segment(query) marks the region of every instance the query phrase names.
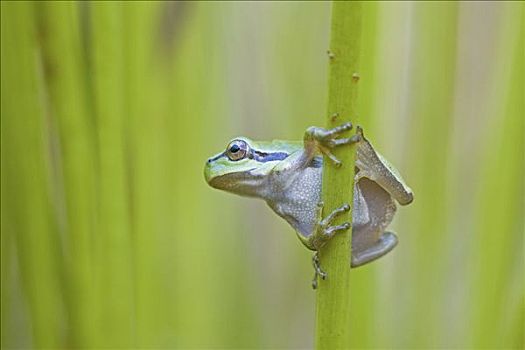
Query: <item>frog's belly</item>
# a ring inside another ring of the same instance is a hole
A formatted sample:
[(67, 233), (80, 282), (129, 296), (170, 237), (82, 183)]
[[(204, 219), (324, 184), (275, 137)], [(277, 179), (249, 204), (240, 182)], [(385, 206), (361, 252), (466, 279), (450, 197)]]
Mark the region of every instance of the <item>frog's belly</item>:
[[(306, 237), (312, 234), (318, 219), (317, 215), (318, 209), (317, 204), (320, 200), (320, 194), (319, 191), (316, 193), (312, 193), (302, 196), (295, 197), (294, 200), (287, 201), (274, 206), (270, 205), (275, 212), (282, 217), (295, 229), (302, 235)], [(364, 227), (370, 226), (370, 220), (366, 207), (366, 203), (360, 203), (357, 197), (354, 198), (353, 225), (354, 230), (358, 230)], [(324, 213), (325, 217), (327, 214), (325, 211)]]
[[(317, 215), (321, 192), (321, 169), (309, 168), (303, 172), (302, 176), (297, 178), (285, 188), (274, 188), (272, 199), (267, 201), (269, 205), (278, 215), (282, 217), (298, 232), (306, 238), (312, 234), (318, 219)], [(354, 188), (353, 213), (352, 218), (355, 243), (368, 245), (377, 240), (382, 231), (390, 222), (395, 211), (395, 205), (388, 194), (378, 184), (363, 177)], [(328, 215), (325, 210), (324, 215)]]
[(267, 200), (268, 205), (280, 216), (284, 218), (297, 232), (306, 237), (312, 233), (317, 219), (317, 205), (320, 200), (321, 178), (321, 169), (312, 167), (302, 171), (300, 176), (290, 179), (290, 182), (283, 186), (282, 182), (276, 185), (272, 190), (272, 197)]

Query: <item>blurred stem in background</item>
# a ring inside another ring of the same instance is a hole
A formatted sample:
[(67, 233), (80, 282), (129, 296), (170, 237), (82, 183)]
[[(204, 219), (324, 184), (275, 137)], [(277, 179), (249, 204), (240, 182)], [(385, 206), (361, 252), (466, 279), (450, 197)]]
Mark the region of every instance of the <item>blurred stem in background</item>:
[(99, 163), (97, 216), (100, 224), (95, 247), (95, 268), (98, 276), (97, 299), (102, 311), (97, 322), (107, 325), (100, 330), (101, 343), (111, 347), (133, 346), (135, 327), (133, 320), (133, 294), (128, 292), (133, 290), (132, 274), (133, 270), (130, 230), (131, 226), (128, 204), (131, 198), (127, 174), (126, 141), (125, 86), (126, 82), (125, 67), (125, 52), (124, 48), (127, 29), (119, 2), (101, 2), (92, 4), (88, 27), (91, 40), (90, 57), (92, 68), (91, 80), (92, 84), (95, 121), (97, 129), (98, 155)]
[[(426, 297), (438, 285), (438, 281), (434, 276), (443, 273), (443, 264), (429, 262), (438, 262), (443, 250), (448, 249), (441, 244), (442, 238), (448, 231), (444, 231), (443, 223), (448, 221), (446, 206), (449, 202), (446, 173), (449, 156), (445, 150), (450, 141), (451, 134), (439, 132), (449, 126), (453, 117), (454, 87), (456, 76), (457, 20), (459, 3), (450, 3), (442, 4), (435, 3), (423, 4), (416, 3), (413, 8), (414, 14), (413, 25), (421, 29), (411, 32), (411, 67), (414, 73), (410, 75), (408, 83), (412, 91), (408, 114), (410, 121), (407, 131), (407, 136), (416, 147), (407, 147), (407, 159), (414, 164), (412, 174), (414, 178), (410, 183), (415, 193), (414, 204), (410, 214), (413, 218), (408, 229), (413, 240), (409, 243), (414, 247), (410, 258), (423, 264), (426, 269), (413, 269), (413, 277), (422, 284), (417, 288), (405, 291), (411, 298), (412, 307), (398, 311), (411, 320), (427, 319), (428, 330), (424, 333), (418, 332), (399, 337), (395, 345), (408, 344), (415, 346), (431, 347), (440, 337), (439, 328), (433, 324), (438, 320), (435, 316), (441, 306), (434, 303), (429, 303)], [(425, 237), (425, 249), (416, 249), (420, 235)], [(434, 199), (421, 204), (420, 197)]]
[(73, 344), (95, 345), (96, 335), (95, 323), (98, 317), (99, 310), (96, 305), (97, 282), (94, 275), (95, 251), (95, 233), (99, 230), (97, 212), (97, 155), (96, 128), (92, 105), (89, 99), (88, 75), (86, 53), (82, 44), (82, 38), (79, 8), (78, 3), (45, 2), (33, 5), (38, 11), (39, 31), (45, 82), (40, 93), (49, 98), (46, 111), (49, 123), (56, 131), (57, 139), (52, 141), (57, 143), (56, 153), (52, 154), (54, 162), (53, 175), (61, 181), (53, 181), (54, 191), (59, 193), (61, 232), (63, 238), (65, 289), (65, 298), (70, 328), (69, 340)]
[(155, 251), (157, 244), (157, 234), (160, 230), (159, 221), (154, 213), (162, 206), (159, 196), (159, 189), (166, 185), (160, 178), (159, 163), (162, 158), (159, 149), (164, 136), (160, 122), (161, 115), (158, 110), (155, 86), (160, 83), (153, 74), (155, 65), (152, 52), (157, 42), (151, 39), (155, 30), (154, 19), (160, 9), (157, 5), (153, 6), (138, 2), (121, 8), (124, 18), (124, 49), (125, 99), (126, 127), (127, 167), (131, 200), (129, 204), (131, 223), (129, 235), (132, 241), (133, 254), (134, 282), (135, 341), (137, 346), (145, 346), (150, 343), (160, 347), (164, 340), (155, 338), (155, 329), (160, 329), (167, 320), (161, 309), (161, 298), (151, 298), (152, 295), (158, 295), (165, 290), (155, 267), (161, 265)]
[[(42, 75), (38, 54), (35, 48), (37, 43), (34, 7), (29, 3), (1, 2), (1, 127), (2, 215), (1, 219), (2, 239), (2, 348), (6, 343), (5, 336), (12, 335), (20, 339), (16, 342), (23, 346), (58, 347), (62, 344), (63, 311), (62, 302), (63, 295), (61, 273), (61, 252), (57, 245), (59, 238), (57, 232), (56, 209), (53, 205), (53, 194), (50, 190), (48, 128), (45, 122), (45, 113), (40, 86)], [(21, 305), (26, 309), (31, 326), (23, 329), (15, 321)], [(17, 290), (9, 288), (15, 278), (22, 285), (24, 296), (21, 301)]]
[[(521, 3), (521, 8), (515, 4), (508, 4), (502, 10), (503, 19), (499, 32), (500, 39), (495, 48), (494, 66), (492, 70), (490, 94), (498, 96), (487, 104), (487, 114), (499, 116), (489, 121), (480, 150), (483, 155), (483, 161), (479, 168), (483, 176), (476, 184), (477, 190), (473, 208), (475, 220), (473, 224), (477, 233), (475, 249), (469, 252), (469, 271), (473, 290), (482, 291), (474, 297), (479, 299), (469, 309), (469, 317), (473, 322), (470, 337), (471, 343), (476, 347), (500, 347), (500, 339), (509, 339), (518, 347), (523, 347), (525, 323), (525, 297), (524, 292), (525, 276), (523, 269), (525, 262), (523, 251), (525, 244), (524, 216), (525, 188), (525, 100), (525, 4)], [(490, 318), (500, 319), (500, 322), (487, 322)], [(521, 312), (509, 313), (509, 309), (521, 310)], [(512, 233), (521, 231), (521, 236), (517, 236)]]

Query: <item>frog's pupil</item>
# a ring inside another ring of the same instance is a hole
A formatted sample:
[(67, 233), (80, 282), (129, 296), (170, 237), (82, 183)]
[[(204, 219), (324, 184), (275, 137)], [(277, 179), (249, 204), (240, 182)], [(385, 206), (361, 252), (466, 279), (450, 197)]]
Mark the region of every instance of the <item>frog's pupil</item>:
[(231, 145), (230, 151), (233, 153), (235, 153), (239, 151), (240, 149), (241, 148), (237, 145), (233, 145), (232, 147)]

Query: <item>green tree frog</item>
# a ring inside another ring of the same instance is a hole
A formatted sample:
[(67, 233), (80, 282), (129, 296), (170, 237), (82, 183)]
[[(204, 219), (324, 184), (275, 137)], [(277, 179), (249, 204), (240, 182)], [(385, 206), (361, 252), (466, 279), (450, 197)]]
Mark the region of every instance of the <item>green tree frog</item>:
[[(302, 142), (276, 140), (269, 142), (257, 142), (244, 137), (238, 137), (229, 142), (225, 150), (207, 160), (204, 171), (205, 178), (210, 186), (240, 195), (264, 199), (272, 210), (287, 221), (295, 230), (302, 243), (309, 249), (317, 252), (334, 234), (351, 228), (349, 222), (334, 226), (333, 221), (340, 214), (350, 210), (349, 204), (345, 203), (323, 218), (321, 198), (323, 154), (337, 167), (342, 163), (331, 153), (331, 149), (353, 143), (357, 143), (357, 149), (352, 218), (352, 242), (351, 267), (361, 266), (386, 254), (396, 246), (398, 241), (397, 236), (392, 232), (385, 232), (386, 227), (390, 224), (396, 211), (395, 199), (400, 205), (406, 205), (412, 202), (413, 194), (396, 169), (392, 166), (378, 153), (364, 136), (363, 131), (359, 126), (355, 135), (347, 138), (340, 136), (345, 132), (353, 128), (350, 122), (329, 130), (318, 127), (307, 128)], [(313, 287), (317, 286), (317, 275), (326, 278), (326, 274), (320, 267), (318, 256), (316, 252), (313, 257), (315, 272)]]

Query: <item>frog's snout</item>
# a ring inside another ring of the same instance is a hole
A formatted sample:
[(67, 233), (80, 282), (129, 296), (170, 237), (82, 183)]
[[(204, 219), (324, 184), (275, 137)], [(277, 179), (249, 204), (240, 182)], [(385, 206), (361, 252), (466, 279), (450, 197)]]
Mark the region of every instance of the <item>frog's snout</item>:
[(207, 183), (210, 183), (211, 177), (211, 167), (212, 159), (210, 158), (205, 162), (204, 171), (204, 176)]
[(208, 159), (204, 165), (204, 178), (205, 178), (207, 183), (210, 183), (210, 160)]

